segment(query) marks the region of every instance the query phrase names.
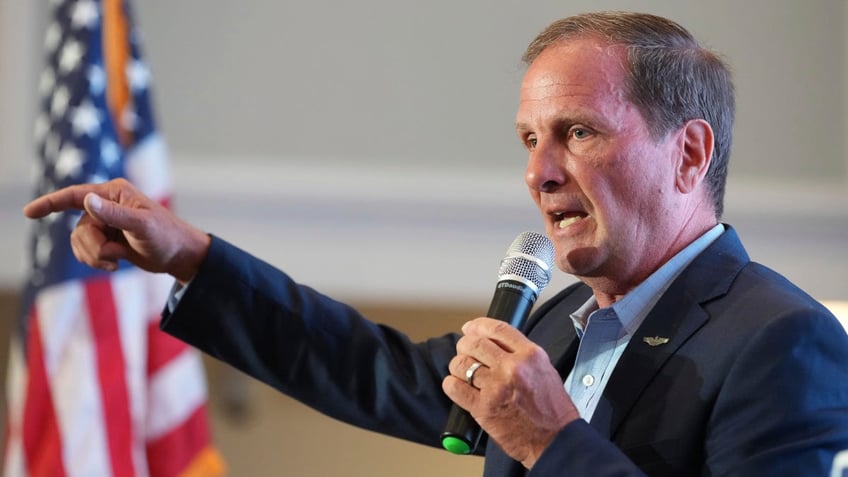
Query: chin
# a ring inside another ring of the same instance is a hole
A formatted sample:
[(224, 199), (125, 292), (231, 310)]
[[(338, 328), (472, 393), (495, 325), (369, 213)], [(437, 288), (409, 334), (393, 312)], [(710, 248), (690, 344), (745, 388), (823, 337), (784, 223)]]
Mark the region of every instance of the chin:
[(599, 269), (600, 255), (600, 249), (594, 246), (588, 246), (572, 248), (566, 251), (562, 251), (557, 245), (557, 263), (559, 268), (566, 273), (577, 276), (591, 276), (595, 270)]

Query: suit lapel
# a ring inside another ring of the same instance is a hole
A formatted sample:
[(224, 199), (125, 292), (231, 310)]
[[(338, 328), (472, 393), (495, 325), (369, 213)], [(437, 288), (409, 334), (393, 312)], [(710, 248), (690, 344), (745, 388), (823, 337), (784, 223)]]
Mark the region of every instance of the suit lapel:
[(661, 368), (675, 353), (683, 343), (707, 321), (707, 315), (697, 303), (680, 303), (686, 299), (672, 286), (650, 313), (631, 339), (608, 382), (591, 420), (591, 425), (605, 436), (611, 438), (620, 424), (626, 417), (646, 386), (653, 380)]
[(727, 230), (686, 268), (674, 281), (647, 316), (630, 341), (611, 376), (596, 409), (591, 422), (592, 426), (608, 438), (614, 438), (616, 431), (628, 415), (646, 387), (654, 380), (660, 370), (688, 339), (709, 320), (701, 304), (725, 293), (741, 268), (749, 259), (734, 230), (726, 225)]
[(574, 311), (584, 304), (592, 296), (592, 290), (581, 282), (568, 288), (542, 306), (534, 316), (534, 320), (529, 321), (526, 330), (528, 337), (547, 351), (552, 363), (559, 372), (563, 379), (567, 376), (574, 364), (579, 344), (570, 315)]

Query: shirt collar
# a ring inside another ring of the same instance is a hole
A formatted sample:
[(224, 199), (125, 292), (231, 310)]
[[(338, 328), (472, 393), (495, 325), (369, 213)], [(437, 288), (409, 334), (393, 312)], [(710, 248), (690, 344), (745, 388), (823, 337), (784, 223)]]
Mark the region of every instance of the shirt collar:
[[(678, 275), (702, 252), (716, 239), (724, 232), (723, 224), (717, 224), (683, 249), (636, 287), (611, 306), (618, 317), (626, 334), (631, 335), (636, 331), (649, 312)], [(599, 309), (595, 296), (591, 296), (582, 306), (570, 315), (578, 334), (582, 334), (584, 326), (592, 312)]]

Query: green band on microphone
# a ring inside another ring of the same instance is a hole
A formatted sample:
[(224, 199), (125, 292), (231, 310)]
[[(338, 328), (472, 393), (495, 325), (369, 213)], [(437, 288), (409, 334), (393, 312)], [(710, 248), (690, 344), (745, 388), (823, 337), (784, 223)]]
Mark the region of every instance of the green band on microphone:
[(442, 438), (442, 444), (445, 449), (454, 454), (462, 455), (470, 453), (471, 449), (468, 443), (461, 439), (456, 437), (449, 436)]

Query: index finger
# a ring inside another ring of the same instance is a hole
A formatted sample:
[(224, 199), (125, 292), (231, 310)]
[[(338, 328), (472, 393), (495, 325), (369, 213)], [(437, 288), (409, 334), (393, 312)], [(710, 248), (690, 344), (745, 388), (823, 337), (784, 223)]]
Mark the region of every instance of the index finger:
[(29, 218), (35, 219), (44, 217), (54, 212), (60, 212), (72, 209), (84, 210), (84, 197), (90, 192), (100, 193), (105, 189), (105, 184), (78, 184), (61, 189), (38, 197), (24, 206), (23, 211), (24, 215)]
[(484, 337), (496, 342), (506, 349), (511, 350), (517, 349), (521, 344), (527, 341), (527, 338), (518, 330), (505, 321), (485, 317), (481, 317), (465, 323), (462, 327), (462, 332), (466, 335)]

